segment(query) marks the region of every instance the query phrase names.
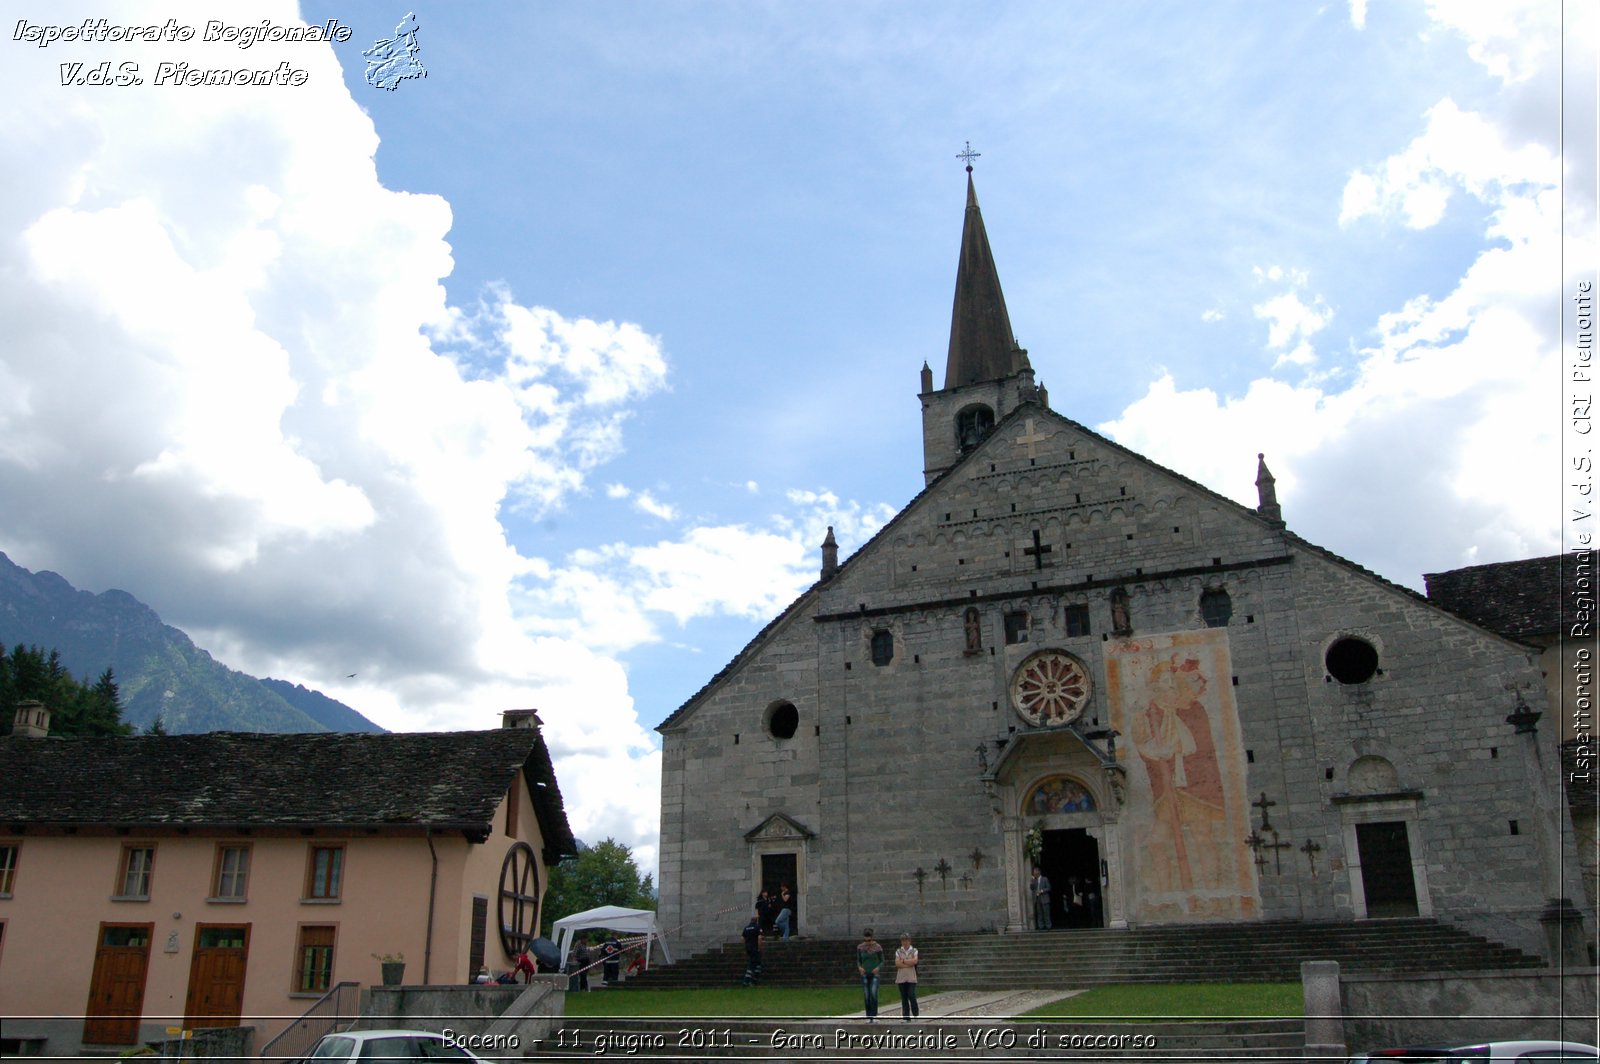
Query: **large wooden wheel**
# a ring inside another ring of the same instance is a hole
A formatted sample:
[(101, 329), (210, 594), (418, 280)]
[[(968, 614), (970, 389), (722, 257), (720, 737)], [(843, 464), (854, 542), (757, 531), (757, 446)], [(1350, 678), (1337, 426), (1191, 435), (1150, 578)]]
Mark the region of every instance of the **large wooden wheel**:
[(539, 887), (537, 866), (533, 849), (528, 843), (519, 841), (509, 848), (503, 861), (500, 880), (499, 909), (500, 938), (506, 957), (513, 960), (528, 948), (536, 934), (539, 903)]

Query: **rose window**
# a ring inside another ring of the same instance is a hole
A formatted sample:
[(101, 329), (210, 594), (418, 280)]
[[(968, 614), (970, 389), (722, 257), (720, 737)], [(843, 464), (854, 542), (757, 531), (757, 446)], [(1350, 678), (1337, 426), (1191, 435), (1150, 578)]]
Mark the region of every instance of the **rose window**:
[(1091, 678), (1083, 663), (1071, 655), (1061, 651), (1047, 650), (1032, 655), (1024, 661), (1015, 674), (1011, 686), (1012, 703), (1018, 714), (1031, 725), (1045, 727), (1066, 725), (1077, 719), (1089, 701), (1092, 690)]

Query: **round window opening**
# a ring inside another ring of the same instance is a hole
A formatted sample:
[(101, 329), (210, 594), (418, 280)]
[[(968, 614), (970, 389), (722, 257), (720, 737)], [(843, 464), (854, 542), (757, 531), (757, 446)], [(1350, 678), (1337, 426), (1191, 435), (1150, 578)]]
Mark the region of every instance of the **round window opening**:
[(794, 736), (798, 727), (798, 711), (793, 704), (785, 701), (774, 704), (767, 712), (767, 729), (770, 735), (778, 739), (788, 739)]
[(1045, 650), (1033, 654), (1022, 663), (1013, 675), (1011, 686), (1012, 705), (1020, 717), (1033, 727), (1052, 727), (1070, 724), (1081, 715), (1092, 694), (1092, 684), (1088, 671), (1081, 661), (1069, 654), (1056, 650)]
[(1365, 683), (1378, 672), (1378, 652), (1368, 641), (1353, 637), (1344, 637), (1335, 641), (1326, 652), (1325, 663), (1328, 674), (1341, 684), (1350, 685)]

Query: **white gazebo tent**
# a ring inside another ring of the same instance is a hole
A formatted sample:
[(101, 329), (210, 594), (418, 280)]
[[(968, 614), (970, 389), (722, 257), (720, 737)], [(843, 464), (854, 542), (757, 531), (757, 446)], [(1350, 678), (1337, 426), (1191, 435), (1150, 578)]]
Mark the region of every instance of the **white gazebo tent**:
[(667, 942), (656, 925), (656, 914), (651, 911), (612, 906), (603, 906), (571, 915), (556, 921), (554, 927), (560, 954), (561, 966), (564, 971), (576, 932), (592, 928), (623, 932), (629, 937), (643, 936), (645, 940), (645, 964), (648, 969), (651, 944), (659, 942), (665, 963), (671, 964), (672, 960)]

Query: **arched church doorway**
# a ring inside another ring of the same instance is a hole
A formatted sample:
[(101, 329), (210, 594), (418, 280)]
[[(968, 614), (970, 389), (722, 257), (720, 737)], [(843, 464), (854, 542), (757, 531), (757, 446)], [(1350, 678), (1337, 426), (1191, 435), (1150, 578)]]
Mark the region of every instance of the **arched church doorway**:
[(1044, 831), (1039, 864), (1052, 887), (1051, 914), (1053, 928), (1104, 927), (1104, 912), (1100, 849), (1098, 841), (1084, 827)]

